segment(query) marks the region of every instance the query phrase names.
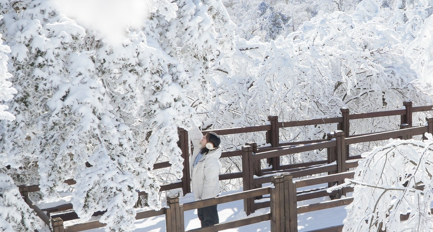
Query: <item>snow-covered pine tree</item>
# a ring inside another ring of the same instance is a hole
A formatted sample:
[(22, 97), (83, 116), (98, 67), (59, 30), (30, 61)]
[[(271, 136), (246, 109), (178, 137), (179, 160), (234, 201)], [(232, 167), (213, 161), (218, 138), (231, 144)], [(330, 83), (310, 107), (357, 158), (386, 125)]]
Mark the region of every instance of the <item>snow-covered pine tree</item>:
[[(6, 174), (7, 166), (9, 164), (8, 159), (10, 156), (6, 155), (3, 151), (0, 151), (0, 230), (5, 232), (24, 231), (32, 231), (41, 227), (41, 221), (23, 199), (18, 188), (10, 176)], [(12, 83), (6, 80), (12, 76), (8, 71), (7, 65), (9, 57), (5, 54), (12, 52), (7, 45), (3, 45), (2, 35), (0, 33), (0, 121), (10, 120), (10, 121), (15, 119), (14, 115), (6, 111), (9, 108), (2, 102), (11, 100), (17, 92), (15, 88), (11, 87)], [(0, 14), (0, 21), (3, 17)]]
[(233, 51), (234, 24), (230, 20), (228, 14), (221, 1), (204, 1), (181, 0), (172, 2), (178, 6), (176, 13), (178, 17), (168, 20), (165, 15), (154, 15), (148, 24), (152, 26), (145, 28), (147, 34), (160, 42), (161, 48), (171, 56), (179, 61), (184, 68), (188, 77), (183, 84), (182, 88), (184, 88), (188, 97), (198, 112), (205, 113), (210, 111), (212, 97), (209, 90), (215, 81), (215, 73), (223, 72), (224, 74), (230, 71), (225, 68), (224, 57), (228, 54)]
[[(41, 28), (40, 21), (36, 17), (39, 13), (33, 18), (34, 12), (24, 11), (27, 5), (23, 2), (0, 1), (1, 14), (5, 17), (1, 22), (1, 32), (6, 43), (11, 47), (10, 60), (8, 67), (13, 76), (10, 80), (14, 85), (18, 92), (13, 101), (10, 101), (8, 104), (12, 113), (16, 116), (16, 120), (10, 122), (2, 121), (0, 126), (1, 128), (2, 139), (0, 143), (1, 150), (5, 152), (9, 157), (8, 161), (11, 168), (8, 172), (17, 184), (37, 184), (39, 179), (36, 162), (38, 157), (33, 154), (38, 150), (38, 141), (33, 138), (41, 133), (36, 123), (46, 108), (39, 106), (39, 100), (46, 98), (43, 88), (38, 89), (43, 86), (42, 81), (38, 82), (41, 78), (38, 72), (33, 73), (38, 63), (41, 53), (36, 50), (31, 51), (28, 47), (34, 42), (40, 41), (45, 39), (40, 32)], [(25, 170), (19, 168), (26, 167)]]
[[(3, 40), (1, 40), (1, 33), (0, 36), (0, 102), (3, 103), (4, 101), (8, 101), (12, 99), (14, 95), (17, 92), (15, 88), (11, 87), (12, 83), (7, 80), (8, 79), (12, 76), (8, 71), (7, 66), (8, 59), (9, 59), (6, 53), (10, 53), (11, 51), (9, 47), (5, 45), (3, 45)], [(7, 111), (8, 107), (5, 105), (1, 104), (0, 107), (0, 120), (13, 120), (15, 119), (14, 115), (8, 112)], [(0, 21), (3, 18), (0, 14)]]
[[(17, 161), (10, 159), (11, 175), (21, 183), (39, 184), (45, 197), (56, 195), (56, 191), (65, 189), (64, 180), (74, 178), (77, 182), (73, 195), (73, 205), (79, 216), (87, 220), (95, 211), (108, 210), (100, 221), (108, 224), (109, 230), (132, 231), (135, 218), (134, 205), (138, 197), (137, 190), (148, 192), (148, 204), (155, 209), (161, 207), (161, 200), (158, 196), (160, 182), (150, 173), (155, 162), (163, 156), (172, 163), (173, 180), (182, 176), (182, 160), (177, 143), (177, 129), (192, 114), (184, 101), (182, 87), (185, 76), (182, 66), (159, 47), (157, 40), (148, 39), (141, 31), (130, 31), (127, 41), (119, 47), (114, 47), (95, 37), (93, 32), (87, 31), (72, 20), (61, 14), (47, 1), (20, 2), (19, 7), (2, 0), (2, 10), (6, 19), (1, 28), (5, 34), (6, 41), (12, 48), (10, 70), (15, 75), (12, 81), (22, 92), (17, 95), (17, 100), (10, 103), (11, 109), (19, 115), (15, 124), (2, 123), (2, 134), (8, 139), (2, 141), (2, 149), (8, 150)], [(170, 2), (159, 9), (176, 9)], [(168, 15), (174, 12), (163, 12)]]

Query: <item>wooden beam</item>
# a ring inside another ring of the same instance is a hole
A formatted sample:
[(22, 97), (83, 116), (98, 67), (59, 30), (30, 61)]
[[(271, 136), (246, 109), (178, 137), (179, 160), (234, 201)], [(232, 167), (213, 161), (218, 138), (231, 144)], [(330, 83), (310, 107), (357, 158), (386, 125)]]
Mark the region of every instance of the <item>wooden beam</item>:
[(38, 217), (42, 219), (42, 220), (46, 225), (50, 225), (51, 220), (50, 219), (42, 210), (33, 203), (29, 197), (28, 192), (23, 192), (21, 193), (24, 198), (25, 201), (29, 206), (31, 208), (35, 211)]
[(247, 198), (252, 198), (258, 196), (269, 194), (270, 194), (270, 187), (265, 187), (261, 188), (245, 191), (239, 193), (235, 193), (204, 200), (200, 201), (191, 202), (183, 204), (183, 210), (185, 211), (200, 208), (209, 206), (219, 204), (235, 201), (240, 200)]
[(264, 215), (252, 216), (243, 219), (227, 222), (214, 225), (215, 226), (208, 227), (189, 230), (186, 232), (213, 232), (218, 231), (235, 228), (241, 227), (247, 225), (253, 224), (265, 221), (269, 221), (271, 217), (270, 214), (262, 214)]
[(433, 110), (433, 105), (430, 105), (426, 106), (422, 106), (412, 107), (412, 111), (415, 112), (429, 111)]
[(320, 210), (337, 207), (350, 204), (353, 200), (353, 197), (347, 197), (349, 198), (337, 199), (339, 200), (334, 200), (307, 205), (301, 206), (300, 205), (297, 209), (298, 214), (300, 214), (315, 211)]
[(336, 141), (327, 141), (325, 142), (317, 143), (301, 145), (288, 148), (278, 149), (280, 150), (270, 151), (260, 152), (256, 154), (253, 158), (255, 160), (270, 158), (275, 157), (292, 154), (315, 150), (322, 149), (330, 147), (335, 146)]
[(283, 128), (286, 127), (293, 127), (302, 126), (315, 125), (326, 124), (339, 123), (343, 121), (342, 117), (337, 117), (335, 118), (325, 118), (319, 119), (305, 120), (299, 121), (281, 122), (280, 121), (279, 126)]
[(356, 114), (351, 114), (349, 117), (349, 119), (359, 119), (372, 118), (379, 117), (394, 116), (406, 114), (404, 109), (401, 109), (399, 110), (383, 111), (366, 113)]
[(242, 127), (225, 129), (221, 129), (207, 130), (201, 132), (204, 134), (211, 132), (214, 132), (218, 134), (218, 135), (222, 135), (235, 134), (244, 133), (257, 132), (270, 130), (271, 126), (272, 125), (261, 125), (263, 126), (258, 126)]
[(152, 217), (157, 216), (164, 215), (166, 212), (166, 208), (163, 208), (157, 211), (153, 210), (149, 211), (137, 212), (136, 216), (136, 220)]
[(314, 230), (309, 231), (311, 232), (341, 232), (343, 229), (343, 225), (336, 225), (338, 226), (334, 226), (320, 229)]
[(241, 172), (236, 172), (234, 173), (229, 173), (221, 174), (219, 175), (219, 179), (220, 181), (223, 180), (233, 179), (237, 178), (241, 178), (243, 177), (243, 173)]
[(308, 186), (320, 184), (329, 182), (333, 182), (341, 180), (343, 180), (346, 178), (353, 178), (355, 173), (354, 171), (349, 171), (351, 172), (346, 172), (333, 174), (324, 176), (310, 178), (306, 179), (296, 180), (295, 182), (298, 188)]
[(414, 127), (406, 129), (395, 130), (391, 131), (377, 133), (368, 135), (360, 136), (356, 136), (350, 137), (345, 139), (345, 142), (347, 145), (350, 144), (376, 141), (383, 140), (387, 140), (391, 138), (398, 138), (399, 136), (406, 135), (421, 135), (426, 132), (428, 132), (428, 127), (426, 126), (423, 126), (419, 127)]
[(66, 226), (66, 228), (65, 228), (67, 232), (76, 232), (93, 229), (97, 228), (104, 227), (107, 225), (103, 223), (101, 223), (98, 221), (91, 221), (89, 222), (81, 223), (72, 225), (70, 226)]

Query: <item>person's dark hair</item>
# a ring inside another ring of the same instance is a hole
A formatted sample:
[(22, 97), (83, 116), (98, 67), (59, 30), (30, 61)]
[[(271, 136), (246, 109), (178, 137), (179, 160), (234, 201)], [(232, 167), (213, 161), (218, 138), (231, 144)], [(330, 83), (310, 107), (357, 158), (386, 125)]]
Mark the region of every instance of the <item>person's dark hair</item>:
[[(215, 133), (213, 132), (209, 132), (206, 136), (207, 142), (208, 142), (212, 143), (215, 149), (219, 148), (219, 147), (221, 140), (219, 136)], [(205, 147), (203, 147), (200, 152), (203, 154), (207, 154), (209, 151), (209, 149)]]

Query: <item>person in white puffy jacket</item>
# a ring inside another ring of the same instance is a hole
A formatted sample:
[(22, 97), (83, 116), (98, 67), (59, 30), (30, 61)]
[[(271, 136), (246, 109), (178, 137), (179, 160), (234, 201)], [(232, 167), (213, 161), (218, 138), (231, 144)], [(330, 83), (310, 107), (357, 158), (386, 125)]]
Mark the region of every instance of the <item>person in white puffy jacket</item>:
[[(191, 162), (191, 173), (192, 191), (196, 200), (202, 200), (215, 197), (219, 194), (219, 175), (220, 165), (219, 160), (221, 153), (220, 143), (221, 141), (218, 135), (214, 133), (209, 133), (204, 136), (196, 126), (188, 130), (189, 137), (193, 144), (193, 152)], [(204, 227), (211, 226), (219, 223), (218, 211), (217, 210), (217, 205), (210, 206), (198, 209), (198, 216), (201, 222), (201, 226)]]

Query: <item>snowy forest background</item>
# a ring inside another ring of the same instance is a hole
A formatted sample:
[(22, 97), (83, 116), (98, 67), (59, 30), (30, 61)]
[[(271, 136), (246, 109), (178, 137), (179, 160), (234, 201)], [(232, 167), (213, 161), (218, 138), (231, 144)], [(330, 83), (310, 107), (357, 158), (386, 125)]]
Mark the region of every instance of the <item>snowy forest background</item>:
[[(268, 115), (277, 115), (280, 121), (289, 121), (339, 116), (341, 107), (349, 107), (351, 114), (402, 108), (402, 101), (411, 100), (414, 105), (433, 104), (433, 0), (265, 0), (181, 0), (113, 1), (109, 3), (74, 1), (75, 5), (59, 0), (0, 0), (0, 155), (0, 229), (4, 231), (24, 231), (39, 228), (42, 224), (21, 198), (17, 186), (22, 184), (39, 185), (42, 190), (33, 198), (48, 201), (57, 197), (58, 191), (71, 191), (74, 209), (81, 218), (88, 219), (94, 212), (108, 210), (99, 220), (114, 231), (131, 231), (135, 217), (134, 206), (138, 198), (136, 190), (148, 192), (147, 202), (153, 209), (161, 208), (160, 185), (182, 178), (182, 160), (178, 146), (178, 127), (187, 128), (193, 123), (204, 129), (214, 129), (268, 124)], [(280, 137), (285, 141), (320, 139), (336, 128), (325, 126), (281, 130)], [(351, 126), (351, 133), (371, 132), (397, 128), (398, 120), (370, 119)], [(223, 150), (239, 149), (246, 141), (255, 141), (261, 145), (265, 144), (264, 133), (224, 137)], [(238, 171), (239, 159), (222, 159), (222, 172)], [(288, 163), (320, 158), (323, 153), (302, 155), (282, 161)], [(155, 162), (169, 161), (173, 166), (158, 173), (152, 170)], [(425, 114), (416, 114), (413, 125), (424, 125)], [(239, 182), (226, 182), (223, 190), (240, 188)], [(73, 178), (77, 183), (73, 189), (62, 182)], [(366, 152), (377, 144), (356, 148)]]

